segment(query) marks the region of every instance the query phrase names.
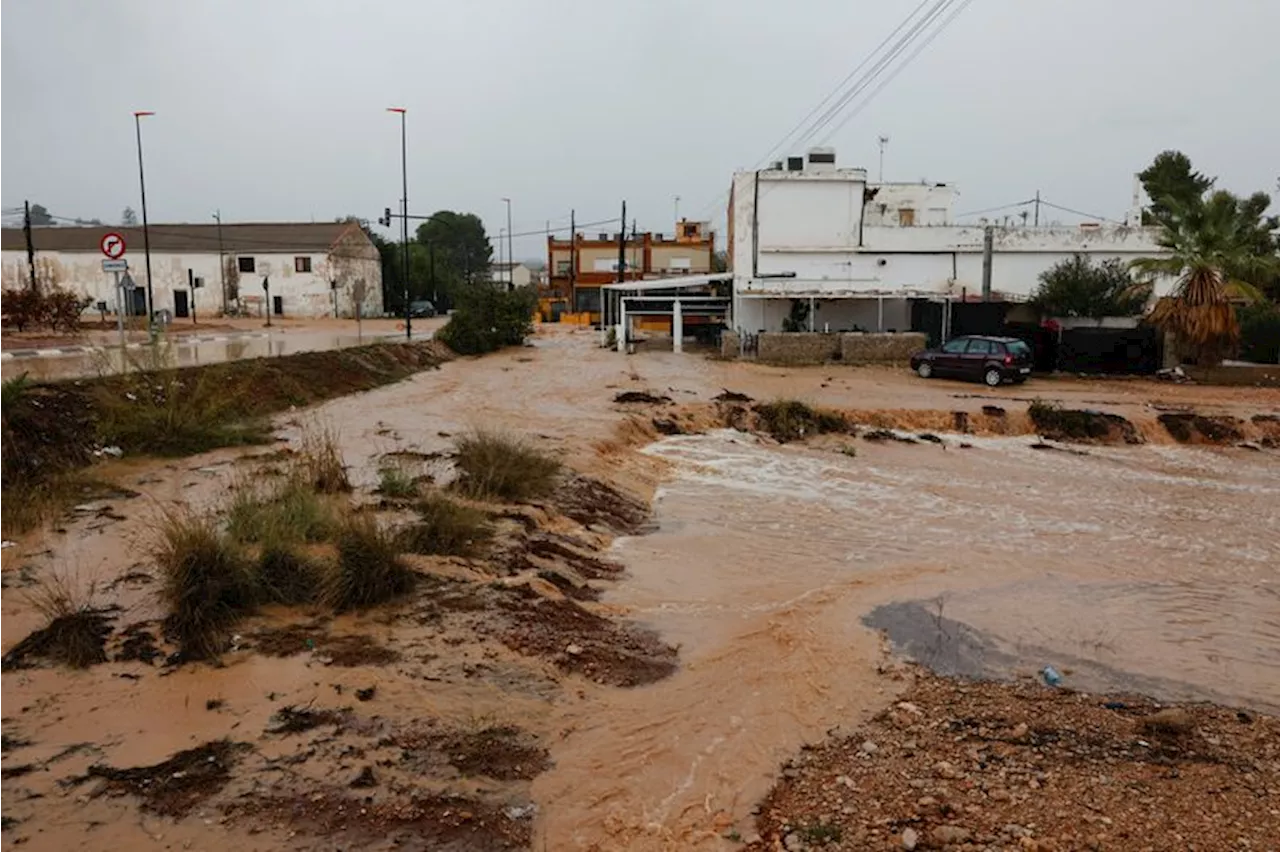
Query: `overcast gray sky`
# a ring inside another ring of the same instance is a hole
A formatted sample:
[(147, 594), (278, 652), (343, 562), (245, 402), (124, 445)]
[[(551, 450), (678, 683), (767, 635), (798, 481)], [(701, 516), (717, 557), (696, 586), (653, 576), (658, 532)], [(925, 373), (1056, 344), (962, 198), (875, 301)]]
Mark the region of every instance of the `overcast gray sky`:
[[(676, 194), (682, 215), (712, 217), (723, 230), (724, 191), (734, 169), (752, 167), (917, 5), (918, 0), (650, 0), (644, 3), (558, 0), (387, 0), (359, 5), (346, 0), (5, 0), (2, 9), (2, 194), (6, 207), (30, 198), (56, 214), (117, 221), (123, 206), (139, 206), (132, 110), (155, 110), (143, 126), (151, 221), (205, 221), (219, 207), (226, 221), (327, 219), (349, 213), (375, 218), (400, 195), (399, 124), (385, 106), (409, 108), (409, 196), (415, 213), (447, 208), (478, 212), (494, 234), (506, 221), (502, 196), (513, 197), (516, 232), (565, 223), (572, 207), (582, 222), (616, 215), (621, 198), (642, 229), (670, 231)], [(1280, 170), (1280, 113), (1273, 100), (1280, 80), (1280, 3), (1275, 0), (977, 0), (832, 140), (840, 163), (876, 169), (878, 135), (889, 135), (886, 179), (953, 181), (961, 191), (960, 212), (1017, 201), (1035, 194), (1076, 209), (1119, 217), (1129, 204), (1133, 174), (1164, 148), (1179, 148), (1228, 189), (1274, 191)], [(515, 246), (518, 257), (542, 256), (541, 239), (528, 237)]]

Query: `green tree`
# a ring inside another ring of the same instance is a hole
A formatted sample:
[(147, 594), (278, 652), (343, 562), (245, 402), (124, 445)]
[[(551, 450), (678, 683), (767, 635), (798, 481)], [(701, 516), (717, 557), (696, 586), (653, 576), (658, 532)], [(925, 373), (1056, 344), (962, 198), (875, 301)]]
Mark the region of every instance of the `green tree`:
[(30, 217), (32, 226), (50, 226), (54, 225), (54, 220), (52, 216), (43, 205), (37, 204), (30, 204)]
[(434, 265), (437, 291), (455, 298), (462, 290), (472, 288), (480, 282), (487, 281), (492, 255), (492, 247), (481, 219), (474, 214), (443, 210), (437, 212), (418, 226), (415, 236), (418, 243), (425, 247), (434, 247)]
[(1143, 211), (1143, 225), (1156, 225), (1171, 214), (1170, 202), (1185, 206), (1195, 204), (1213, 184), (1215, 180), (1193, 170), (1190, 159), (1180, 151), (1167, 150), (1156, 156), (1152, 164), (1138, 175), (1151, 202), (1149, 210)]
[(123, 226), (136, 226), (138, 223), (138, 218), (136, 213), (131, 206), (126, 206), (122, 211), (120, 224)]
[(1259, 252), (1258, 236), (1260, 196), (1242, 200), (1226, 191), (1218, 191), (1187, 203), (1168, 197), (1160, 219), (1161, 232), (1156, 242), (1169, 253), (1165, 257), (1136, 259), (1131, 265), (1149, 280), (1162, 275), (1177, 279), (1171, 296), (1158, 300), (1149, 317), (1150, 322), (1173, 336), (1180, 355), (1194, 359), (1197, 364), (1214, 365), (1236, 350), (1241, 336), (1234, 301), (1253, 302), (1263, 298), (1255, 282), (1280, 274), (1280, 259), (1272, 243), (1269, 251)]
[(1142, 313), (1150, 293), (1150, 285), (1136, 283), (1127, 267), (1119, 259), (1112, 259), (1096, 264), (1086, 256), (1078, 254), (1055, 265), (1040, 275), (1038, 286), (1030, 302), (1045, 315), (1056, 317), (1083, 317), (1134, 316)]
[(448, 323), (434, 335), (459, 354), (472, 355), (495, 351), (506, 346), (519, 346), (533, 331), (532, 317), (537, 307), (537, 294), (533, 288), (519, 288), (508, 293), (502, 285), (487, 281), (479, 282), (460, 293), (455, 309)]

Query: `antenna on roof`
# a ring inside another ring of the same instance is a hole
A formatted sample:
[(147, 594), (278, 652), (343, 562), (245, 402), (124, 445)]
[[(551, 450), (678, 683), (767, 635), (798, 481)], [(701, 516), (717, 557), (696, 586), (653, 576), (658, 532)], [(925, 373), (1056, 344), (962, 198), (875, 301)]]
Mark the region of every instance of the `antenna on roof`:
[(884, 159), (885, 151), (890, 140), (889, 136), (885, 135), (878, 136), (879, 152), (879, 182), (884, 183)]

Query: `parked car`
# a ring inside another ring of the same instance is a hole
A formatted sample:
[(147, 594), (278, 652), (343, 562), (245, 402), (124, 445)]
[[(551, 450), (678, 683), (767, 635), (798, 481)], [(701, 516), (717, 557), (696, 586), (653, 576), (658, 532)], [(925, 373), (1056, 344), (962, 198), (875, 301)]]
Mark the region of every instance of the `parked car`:
[(436, 309), (432, 302), (428, 300), (418, 300), (410, 302), (410, 314), (411, 318), (427, 318), (436, 316)]
[(1006, 381), (1021, 383), (1031, 374), (1034, 353), (1026, 342), (1016, 338), (983, 336), (960, 336), (952, 339), (939, 348), (922, 351), (912, 356), (910, 361), (911, 367), (921, 377), (946, 376), (980, 380), (993, 388)]

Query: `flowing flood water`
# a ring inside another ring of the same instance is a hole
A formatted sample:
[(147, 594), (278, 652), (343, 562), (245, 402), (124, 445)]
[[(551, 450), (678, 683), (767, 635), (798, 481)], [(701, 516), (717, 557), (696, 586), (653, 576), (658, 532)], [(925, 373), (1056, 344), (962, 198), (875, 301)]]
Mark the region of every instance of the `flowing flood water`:
[(880, 651), (873, 627), (885, 629), (896, 647), (944, 671), (1000, 677), (1031, 675), (1049, 663), (1065, 673), (1065, 685), (1082, 690), (1139, 690), (1166, 699), (1212, 700), (1277, 711), (1280, 697), (1280, 465), (1255, 453), (1152, 446), (1067, 452), (1031, 449), (1031, 438), (948, 439), (943, 446), (857, 443), (855, 458), (831, 449), (780, 447), (745, 434), (725, 431), (664, 439), (644, 451), (672, 463), (671, 477), (656, 495), (657, 533), (619, 541), (614, 549), (632, 573), (605, 601), (627, 607), (681, 646), (682, 669), (670, 680), (577, 707), (555, 768), (534, 785), (546, 807), (544, 826), (554, 848), (687, 848), (716, 838), (731, 824), (749, 834), (748, 809), (768, 789), (777, 766), (803, 745), (884, 705), (894, 680), (876, 675)]

